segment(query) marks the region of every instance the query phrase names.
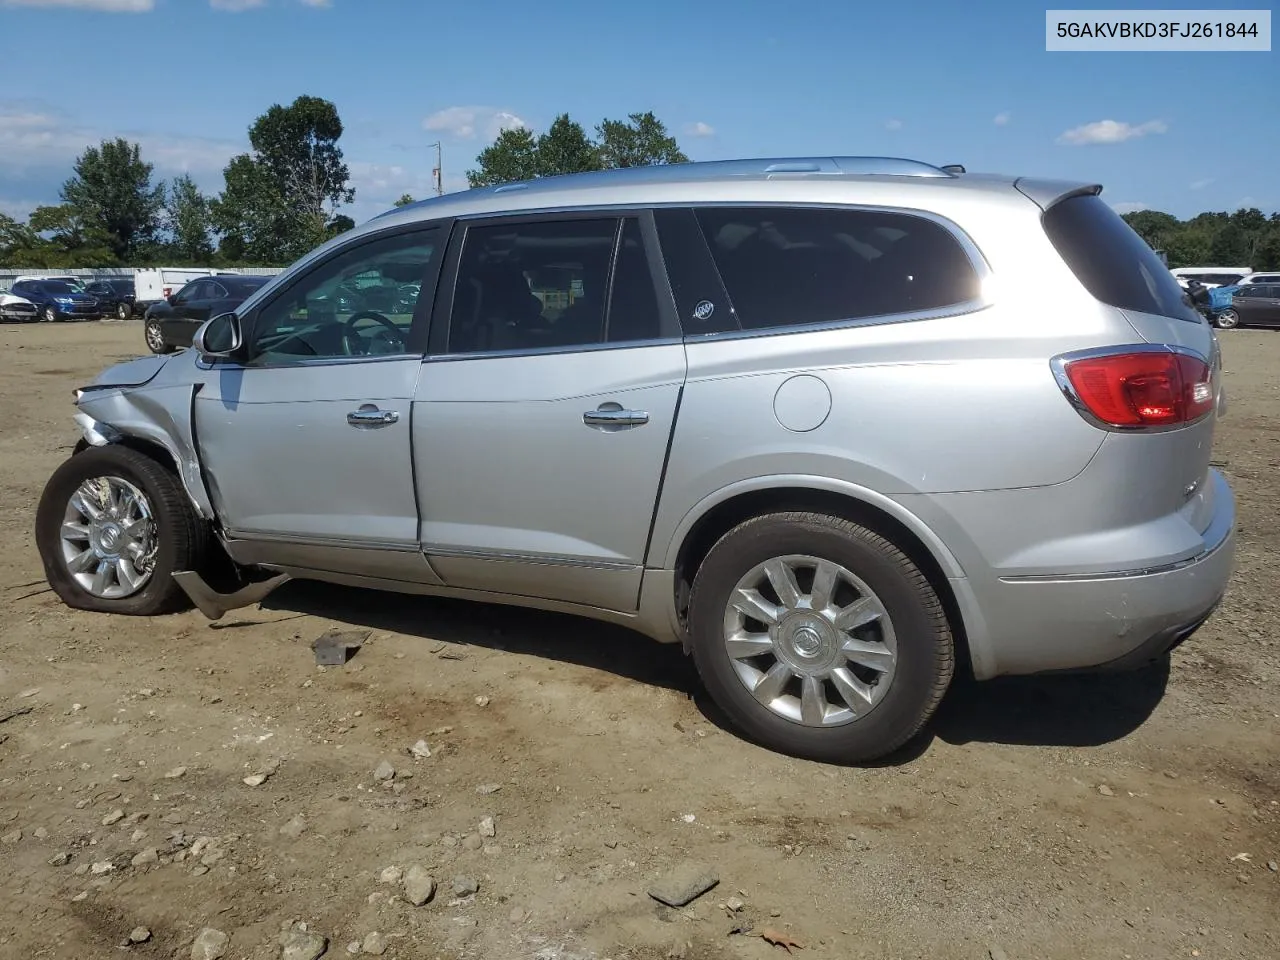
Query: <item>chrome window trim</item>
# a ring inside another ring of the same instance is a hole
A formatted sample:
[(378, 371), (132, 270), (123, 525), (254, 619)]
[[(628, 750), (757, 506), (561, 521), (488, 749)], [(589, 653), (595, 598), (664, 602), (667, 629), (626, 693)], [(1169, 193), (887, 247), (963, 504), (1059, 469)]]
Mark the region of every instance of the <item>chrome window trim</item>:
[(1090, 424), (1100, 429), (1115, 433), (1136, 433), (1149, 434), (1169, 432), (1186, 428), (1201, 423), (1215, 412), (1217, 405), (1194, 420), (1173, 424), (1154, 426), (1137, 425), (1133, 426), (1109, 424), (1097, 418), (1082, 400), (1067, 375), (1067, 366), (1074, 361), (1136, 353), (1171, 353), (1191, 357), (1209, 365), (1211, 380), (1217, 395), (1217, 368), (1215, 359), (1206, 357), (1194, 350), (1180, 345), (1159, 343), (1142, 343), (1138, 344), (1120, 344), (1072, 351), (1054, 356), (1049, 361), (1052, 373), (1061, 392), (1074, 409)]

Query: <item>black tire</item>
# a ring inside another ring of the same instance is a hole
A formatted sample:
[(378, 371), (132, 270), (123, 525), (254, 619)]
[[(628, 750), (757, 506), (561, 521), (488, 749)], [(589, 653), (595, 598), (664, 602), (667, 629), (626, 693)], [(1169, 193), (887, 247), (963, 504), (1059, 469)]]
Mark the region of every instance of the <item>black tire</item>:
[[(712, 548), (697, 571), (691, 593), (689, 619), (693, 655), (700, 677), (712, 698), (739, 730), (758, 743), (793, 756), (830, 763), (870, 762), (893, 752), (917, 734), (934, 713), (953, 677), (955, 657), (951, 631), (940, 598), (919, 568), (889, 540), (855, 523), (823, 514), (790, 512), (765, 515), (746, 521), (725, 534)], [(735, 673), (722, 636), (724, 614), (732, 590), (751, 569), (772, 558), (799, 554), (836, 562), (863, 581), (879, 597), (894, 626), (897, 643), (897, 660), (891, 686), (875, 706), (850, 723), (824, 727), (803, 725), (776, 714), (756, 700)]]
[(59, 318), (58, 311), (51, 305), (45, 307), (41, 313), (41, 316), (44, 322), (56, 322)]
[(158, 321), (150, 318), (144, 325), (144, 339), (150, 351), (155, 354), (169, 354), (175, 349), (164, 340), (162, 329)]
[(1233, 309), (1228, 308), (1214, 318), (1214, 325), (1220, 329), (1235, 329), (1241, 326), (1238, 313)]
[(123, 321), (128, 319), (130, 315), (130, 311), (127, 303), (121, 302), (116, 305), (114, 312), (117, 319)]
[[(37, 508), (36, 539), (47, 579), (54, 592), (70, 607), (91, 611), (146, 616), (177, 611), (191, 606), (187, 596), (172, 578), (174, 571), (202, 569), (209, 553), (210, 535), (208, 524), (197, 516), (178, 478), (170, 469), (143, 453), (118, 445), (91, 447), (65, 461), (48, 480)], [(118, 599), (96, 597), (77, 582), (62, 557), (60, 533), (68, 500), (84, 480), (101, 476), (117, 476), (139, 488), (150, 501), (158, 538), (155, 565), (150, 579), (138, 593)]]

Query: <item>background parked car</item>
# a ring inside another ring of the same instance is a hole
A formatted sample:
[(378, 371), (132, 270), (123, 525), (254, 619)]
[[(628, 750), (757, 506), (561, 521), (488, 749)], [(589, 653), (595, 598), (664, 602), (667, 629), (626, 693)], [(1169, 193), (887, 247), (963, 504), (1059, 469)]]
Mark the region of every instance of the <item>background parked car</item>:
[(114, 315), (117, 319), (124, 320), (134, 315), (135, 293), (135, 285), (132, 279), (123, 277), (96, 278), (86, 285), (85, 292), (97, 299), (102, 307), (103, 315)]
[(193, 334), (204, 321), (221, 313), (232, 311), (255, 291), (269, 281), (269, 277), (232, 275), (221, 275), (214, 277), (197, 279), (188, 283), (167, 299), (148, 308), (145, 315), (144, 334), (148, 349), (157, 354), (169, 353), (180, 347), (190, 346)]
[(1223, 329), (1229, 329), (1241, 326), (1255, 326), (1280, 327), (1280, 283), (1244, 285), (1234, 289), (1230, 305), (1216, 314), (1214, 320), (1216, 326)]
[(97, 300), (85, 293), (77, 284), (59, 279), (45, 279), (41, 280), (21, 279), (13, 284), (10, 293), (28, 300), (36, 305), (40, 320), (48, 322), (63, 320), (98, 320), (101, 316), (101, 308)]
[(29, 322), (38, 320), (38, 313), (36, 305), (23, 297), (10, 294), (0, 294), (0, 322)]

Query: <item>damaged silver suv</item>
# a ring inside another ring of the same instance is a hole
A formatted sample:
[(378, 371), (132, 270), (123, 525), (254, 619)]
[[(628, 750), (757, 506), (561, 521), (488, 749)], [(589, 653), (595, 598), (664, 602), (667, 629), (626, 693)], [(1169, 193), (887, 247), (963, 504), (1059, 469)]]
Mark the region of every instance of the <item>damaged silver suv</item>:
[(84, 441), (49, 481), (37, 513), (38, 543), (49, 582), (66, 604), (95, 611), (155, 615), (194, 602), (210, 616), (256, 600), (290, 577), (561, 610), (628, 625), (660, 641), (684, 643), (714, 699), (745, 734), (773, 748), (826, 761), (863, 761), (892, 752), (926, 724), (961, 662), (978, 677), (1143, 663), (1163, 656), (1204, 622), (1224, 592), (1233, 562), (1234, 498), (1209, 458), (1223, 399), (1216, 339), (1159, 259), (1100, 199), (1098, 185), (986, 176), (894, 158), (823, 158), (699, 163), (553, 178), (450, 195), (390, 212), (316, 250), (229, 313), (206, 322), (187, 351), (117, 365), (76, 393)]

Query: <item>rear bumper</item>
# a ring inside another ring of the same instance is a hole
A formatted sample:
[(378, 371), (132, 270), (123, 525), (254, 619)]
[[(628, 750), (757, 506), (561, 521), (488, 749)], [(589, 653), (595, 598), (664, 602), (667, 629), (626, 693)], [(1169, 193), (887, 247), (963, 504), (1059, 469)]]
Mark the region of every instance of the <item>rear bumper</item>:
[(1079, 669), (1136, 667), (1163, 655), (1198, 629), (1222, 599), (1235, 564), (1235, 504), (1230, 488), (1217, 471), (1211, 471), (1213, 514), (1203, 535), (1204, 549), (1190, 558), (1149, 567), (1108, 573), (1004, 577), (988, 583), (974, 599), (983, 623), (982, 657), (975, 656), (975, 668), (982, 678), (1005, 674), (1027, 674)]

